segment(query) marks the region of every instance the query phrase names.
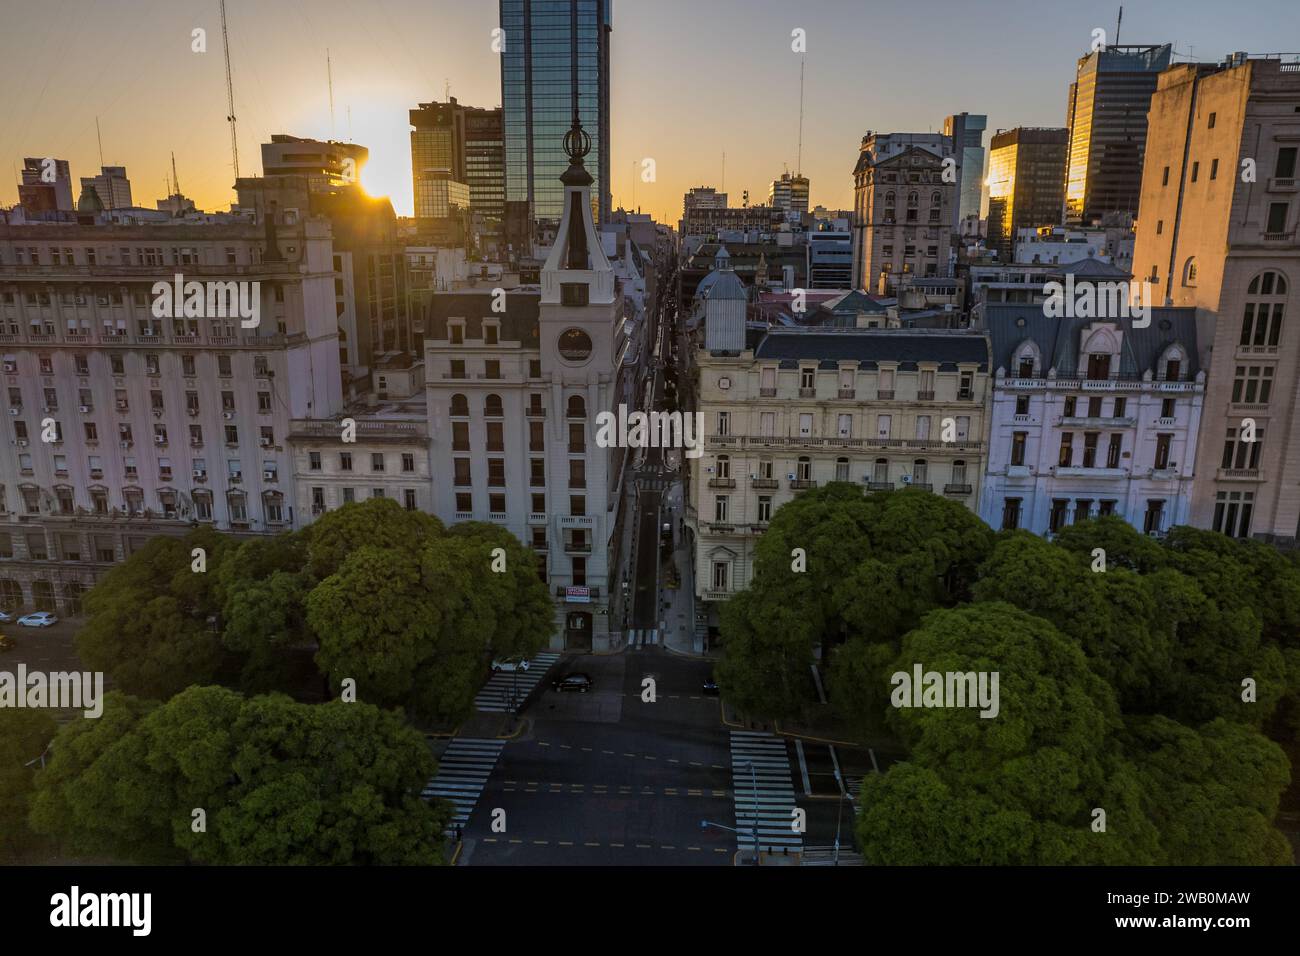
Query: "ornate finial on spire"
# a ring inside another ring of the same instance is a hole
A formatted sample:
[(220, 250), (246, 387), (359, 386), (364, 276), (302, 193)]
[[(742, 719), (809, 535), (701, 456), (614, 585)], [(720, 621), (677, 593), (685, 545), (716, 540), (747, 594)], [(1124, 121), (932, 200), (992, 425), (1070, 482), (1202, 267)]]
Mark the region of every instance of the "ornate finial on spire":
[(585, 156), (590, 152), (591, 144), (590, 136), (585, 132), (575, 109), (572, 126), (563, 138), (563, 147), (573, 165), (583, 165)]

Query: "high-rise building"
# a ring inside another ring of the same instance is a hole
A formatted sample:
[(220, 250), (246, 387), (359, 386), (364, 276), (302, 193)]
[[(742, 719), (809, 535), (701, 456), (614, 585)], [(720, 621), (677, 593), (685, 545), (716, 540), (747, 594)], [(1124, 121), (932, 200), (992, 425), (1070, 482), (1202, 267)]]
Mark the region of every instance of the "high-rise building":
[(1143, 171), (1143, 156), (1147, 131), (1147, 111), (1160, 73), (1171, 63), (1171, 44), (1109, 46), (1078, 59), (1076, 81), (1070, 86), (1067, 121), (1069, 133), (1065, 195), (1065, 221), (1072, 224), (1098, 223), (1110, 213), (1137, 215)]
[(799, 174), (791, 175), (788, 171), (772, 182), (769, 191), (769, 206), (787, 212), (805, 213), (809, 211), (809, 179)]
[(957, 163), (959, 182), (959, 199), (956, 211), (957, 223), (972, 217), (977, 219), (982, 216), (985, 157), (983, 137), (987, 124), (987, 116), (963, 112), (945, 117), (943, 133), (952, 138)]
[(283, 134), (273, 134), (270, 143), (261, 143), (261, 156), (264, 176), (299, 175), (306, 177), (312, 192), (328, 191), (341, 186), (358, 185), (362, 170), (368, 159), (368, 149), (359, 145), (334, 141), (322, 141)]
[(453, 215), (450, 206), (468, 208), (482, 217), (485, 230), (496, 235), (504, 218), (505, 172), (502, 110), (467, 107), (451, 96), (446, 103), (424, 103), (409, 111), (415, 217), (419, 219), (443, 219)]
[[(570, 163), (561, 145), (572, 120), (572, 102), (576, 94), (580, 121), (593, 142), (586, 166), (592, 178), (593, 213), (603, 223), (610, 215), (610, 64), (611, 0), (500, 0), (500, 26), (504, 33), (501, 62), (505, 142), (507, 224), (516, 226), (529, 220), (559, 221), (565, 196), (560, 178)], [(510, 233), (506, 237), (517, 246), (529, 237)]]
[(954, 157), (952, 137), (939, 133), (869, 133), (863, 137), (855, 170), (854, 257), (854, 287), (865, 291), (893, 294), (900, 275), (943, 277), (950, 276), (958, 224), (954, 212), (958, 202), (959, 184), (947, 175), (944, 161)]
[(129, 208), (133, 206), (131, 186), (124, 166), (103, 166), (99, 175), (92, 177), (82, 177), (80, 181), (83, 189), (90, 188), (97, 194), (104, 209), (109, 210)]
[(987, 240), (990, 248), (996, 248), (1002, 262), (1013, 262), (1014, 244), (1019, 229), (1060, 224), (1064, 190), (1064, 177), (1068, 130), (1061, 128), (1021, 128), (997, 131), (991, 140), (988, 178), (989, 196)]
[(51, 157), (47, 158), (25, 158), (19, 190), (20, 203), (28, 213), (36, 213), (62, 211), (70, 212), (74, 209), (69, 162)]
[(1133, 271), (1152, 283), (1155, 301), (1196, 308), (1209, 371), (1200, 435), (1201, 454), (1192, 488), (1191, 523), (1235, 536), (1293, 543), (1300, 534), (1300, 429), (1294, 412), (1300, 383), (1300, 338), (1288, 309), (1300, 288), (1300, 256), (1297, 154), (1300, 149), (1300, 65), (1236, 54), (1219, 65), (1179, 64), (1161, 74), (1151, 105)]

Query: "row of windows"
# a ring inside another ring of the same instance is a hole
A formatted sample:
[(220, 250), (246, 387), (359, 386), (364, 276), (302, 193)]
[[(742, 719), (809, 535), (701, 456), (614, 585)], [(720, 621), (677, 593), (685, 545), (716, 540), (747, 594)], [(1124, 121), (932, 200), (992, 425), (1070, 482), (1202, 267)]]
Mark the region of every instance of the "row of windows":
[[(385, 473), (387, 469), (387, 456), (383, 453), (370, 453), (370, 473)], [(338, 470), (351, 473), (354, 469), (354, 456), (352, 452), (341, 452), (338, 456)], [(415, 473), (415, 457), (413, 453), (400, 453), (400, 473)], [(308, 455), (308, 466), (310, 471), (322, 471), (322, 453), (318, 451), (310, 451)]]
[[(135, 353), (108, 352), (111, 375), (122, 376), (126, 374), (126, 359), (128, 355), (134, 357)], [(90, 359), (93, 354), (100, 354), (77, 351), (73, 356), (76, 375), (91, 375)], [(162, 363), (158, 353), (144, 353), (144, 373), (150, 376), (161, 376)], [(224, 378), (233, 377), (232, 356), (228, 353), (216, 353), (218, 376)], [(180, 355), (182, 376), (196, 377), (196, 355), (186, 352)], [(270, 371), (267, 356), (258, 354), (253, 357), (253, 372), (256, 377), (269, 377)], [(42, 352), (37, 355), (39, 372), (46, 375), (54, 374), (54, 356), (50, 353)], [(18, 373), (18, 360), (16, 354), (5, 354), (3, 358), (3, 371), (7, 373)]]
[[(184, 265), (199, 264), (203, 261), (202, 252), (209, 251), (209, 264), (240, 265), (240, 248), (246, 251), (245, 262), (255, 264), (261, 261), (262, 249), (255, 245), (240, 247), (223, 247), (221, 254), (208, 247), (120, 246), (116, 251), (116, 258), (112, 247), (88, 246), (77, 248), (65, 246), (20, 246), (14, 245), (12, 263), (18, 265), (77, 265), (92, 266), (107, 264), (144, 266)], [(4, 249), (0, 247), (0, 263), (5, 262)], [(217, 256), (220, 262), (213, 262), (213, 256)]]
[[(134, 444), (135, 432), (131, 423), (119, 423), (117, 427), (117, 439), (122, 449), (128, 449)], [(27, 447), (31, 440), (26, 423), (22, 421), (14, 421), (14, 444), (20, 447)], [(166, 424), (154, 423), (152, 433), (153, 443), (158, 446), (167, 446), (171, 442)], [(274, 447), (276, 443), (273, 426), (258, 426), (258, 438), (260, 447)], [(228, 424), (222, 427), (224, 443), (229, 446), (236, 446), (240, 444), (239, 426)], [(93, 444), (100, 440), (98, 425), (94, 422), (83, 422), (83, 438), (86, 443)], [(188, 430), (189, 443), (193, 448), (205, 445), (202, 425), (189, 425)], [(61, 444), (65, 439), (61, 421), (53, 420), (51, 425), (52, 435), (49, 444)], [(26, 458), (30, 461), (30, 455), (22, 455)]]
[[(92, 488), (89, 492), (90, 514), (106, 516), (116, 511), (130, 516), (143, 517), (155, 516), (170, 519), (192, 518), (202, 521), (213, 521), (212, 505), (215, 493), (206, 489), (195, 489), (187, 496), (173, 489), (161, 489), (156, 492), (157, 508), (147, 505), (144, 490), (139, 488), (123, 488), (120, 506), (111, 505), (108, 489)], [(46, 490), (24, 485), (19, 490), (24, 514), (37, 515), (43, 510), (65, 515), (77, 514), (78, 508), (73, 488), (64, 486), (56, 487), (52, 496)], [(247, 502), (249, 496), (238, 489), (226, 492), (229, 521), (237, 523), (246, 522), (248, 518)], [(266, 492), (262, 498), (264, 519), (269, 523), (282, 523), (285, 519), (283, 496), (277, 492)], [(7, 505), (0, 491), (0, 512), (7, 511)]]

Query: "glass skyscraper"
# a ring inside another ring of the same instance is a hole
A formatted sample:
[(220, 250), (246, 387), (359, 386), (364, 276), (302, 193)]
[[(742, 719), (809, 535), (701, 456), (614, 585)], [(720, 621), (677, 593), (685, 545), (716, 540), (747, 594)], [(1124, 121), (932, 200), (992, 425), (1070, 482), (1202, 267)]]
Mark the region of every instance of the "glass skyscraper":
[(592, 178), (593, 212), (604, 222), (610, 215), (609, 37), (611, 26), (611, 0), (500, 0), (500, 23), (505, 35), (501, 58), (505, 140), (507, 232), (516, 240), (522, 235), (520, 224), (529, 220), (560, 220), (565, 190), (559, 177), (570, 166), (562, 141), (571, 124), (573, 103), (573, 60), (576, 16), (577, 90), (580, 121), (591, 138), (592, 148), (585, 165)]

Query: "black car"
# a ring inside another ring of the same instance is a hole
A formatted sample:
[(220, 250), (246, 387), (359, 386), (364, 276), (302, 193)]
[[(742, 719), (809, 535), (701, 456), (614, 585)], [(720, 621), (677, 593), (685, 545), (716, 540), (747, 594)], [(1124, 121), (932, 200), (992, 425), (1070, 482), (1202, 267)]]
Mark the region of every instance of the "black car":
[(553, 688), (558, 692), (567, 692), (574, 691), (582, 693), (588, 692), (592, 686), (592, 679), (586, 673), (572, 673), (560, 678), (553, 683)]
[(706, 695), (716, 696), (720, 693), (719, 688), (714, 678), (711, 676), (706, 678), (702, 686), (702, 692)]

